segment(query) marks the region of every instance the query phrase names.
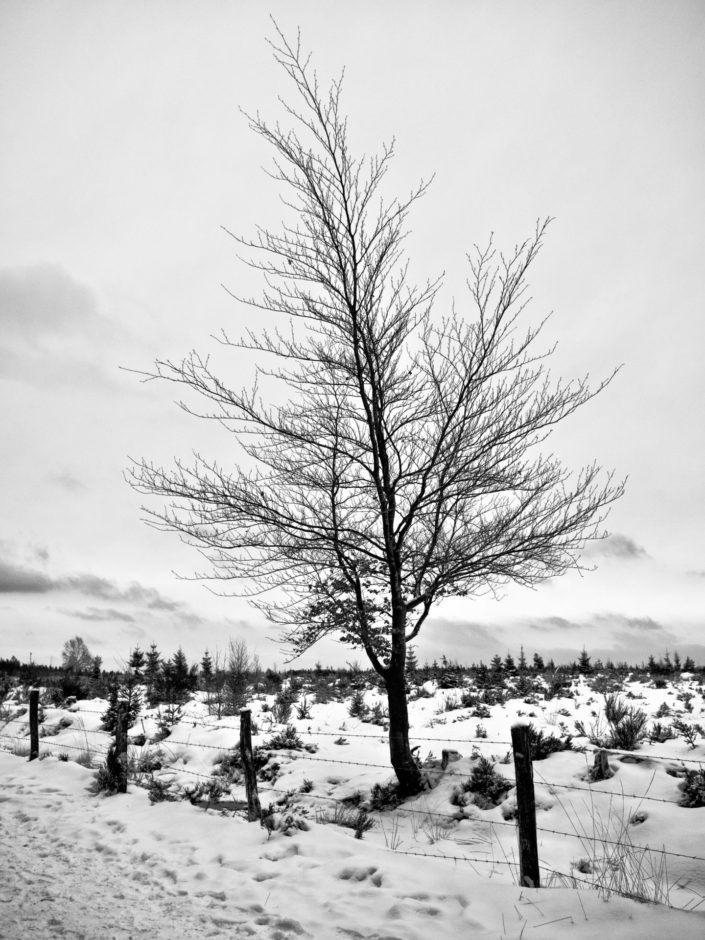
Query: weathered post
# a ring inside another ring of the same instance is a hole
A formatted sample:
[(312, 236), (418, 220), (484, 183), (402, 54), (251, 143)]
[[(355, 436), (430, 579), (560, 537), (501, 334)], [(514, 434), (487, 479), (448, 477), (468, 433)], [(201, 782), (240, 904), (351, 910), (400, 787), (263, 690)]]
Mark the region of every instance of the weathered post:
[(262, 812), (258, 794), (256, 773), (251, 738), (251, 710), (245, 709), (240, 711), (240, 751), (244, 770), (245, 782), (248, 805), (248, 821), (261, 820)]
[(29, 762), (39, 757), (39, 751), (38, 711), (39, 709), (39, 689), (31, 689), (29, 695), (29, 713), (30, 735), (30, 749)]
[(116, 713), (116, 723), (115, 746), (116, 765), (118, 780), (117, 792), (122, 793), (127, 793), (127, 705), (124, 703), (118, 703)]
[(517, 723), (512, 726), (511, 731), (516, 780), (517, 800), (517, 813), (520, 867), (520, 886), (539, 888), (540, 884), (535, 812), (535, 802), (529, 724)]

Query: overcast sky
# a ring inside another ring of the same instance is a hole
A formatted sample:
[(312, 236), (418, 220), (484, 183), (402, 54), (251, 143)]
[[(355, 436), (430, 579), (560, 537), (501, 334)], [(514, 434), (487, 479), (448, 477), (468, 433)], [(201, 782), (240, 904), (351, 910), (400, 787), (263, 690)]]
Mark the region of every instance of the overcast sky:
[[(421, 660), (445, 653), (466, 662), (520, 648), (569, 659), (585, 645), (592, 654), (634, 660), (676, 649), (705, 663), (705, 501), (702, 494), (705, 457), (705, 276), (705, 4), (700, 0), (612, 2), (274, 2), (37, 2), (2, 0), (0, 8), (0, 397), (3, 418), (0, 502), (0, 654), (57, 662), (64, 640), (78, 633), (110, 666), (154, 640), (167, 653), (181, 644), (190, 658), (243, 637), (267, 664), (283, 661), (273, 632), (241, 599), (213, 597), (200, 582), (175, 578), (200, 568), (198, 553), (141, 522), (140, 499), (122, 479), (129, 455), (167, 462), (194, 449), (234, 455), (229, 441), (175, 409), (169, 388), (141, 383), (118, 367), (147, 368), (155, 358), (213, 349), (211, 335), (224, 327), (237, 336), (254, 318), (220, 286), (247, 293), (258, 289), (221, 225), (247, 236), (257, 222), (276, 228), (279, 194), (260, 168), (270, 159), (238, 108), (278, 115), (276, 97), (290, 92), (266, 45), (270, 11), (289, 36), (299, 27), (323, 80), (346, 68), (345, 103), (353, 148), (368, 153), (395, 135), (398, 155), (390, 175), (400, 194), (435, 172), (432, 188), (411, 219), (412, 270), (419, 280), (447, 271), (439, 306), (464, 305), (465, 253), (493, 231), (498, 245), (510, 248), (547, 215), (556, 217), (532, 276), (531, 322), (554, 310), (547, 334), (559, 343), (552, 367), (559, 375), (600, 377), (625, 364), (612, 386), (555, 434), (554, 450), (576, 469), (593, 459), (629, 478), (626, 494), (610, 515), (611, 539), (589, 553), (597, 570), (581, 578), (571, 574), (536, 591), (510, 589), (503, 601), (449, 601), (427, 622), (419, 647)], [(361, 655), (326, 643), (303, 662), (361, 660)], [(251, 364), (235, 355), (222, 361), (224, 374), (238, 387)]]

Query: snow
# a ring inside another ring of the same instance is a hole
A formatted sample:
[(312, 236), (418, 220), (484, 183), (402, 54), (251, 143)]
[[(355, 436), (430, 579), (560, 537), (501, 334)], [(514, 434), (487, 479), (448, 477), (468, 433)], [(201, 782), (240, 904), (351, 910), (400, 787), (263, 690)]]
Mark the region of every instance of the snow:
[[(275, 751), (272, 758), (281, 766), (276, 780), (259, 784), (263, 808), (290, 794), (277, 815), (302, 822), (285, 833), (248, 822), (235, 808), (245, 795), (237, 783), (207, 809), (185, 801), (150, 804), (147, 790), (131, 782), (127, 794), (107, 797), (90, 792), (94, 771), (75, 762), (75, 755), (92, 750), (94, 766), (110, 741), (100, 730), (101, 701), (89, 700), (65, 709), (46, 708), (43, 726), (52, 733), (40, 739), (40, 752), (55, 754), (32, 762), (11, 752), (26, 734), (26, 714), (16, 714), (2, 726), (0, 822), (4, 879), (0, 885), (0, 938), (100, 938), (293, 937), (425, 940), (430, 935), (484, 938), (593, 938), (604, 930), (619, 938), (701, 938), (705, 933), (705, 865), (702, 848), (705, 809), (679, 807), (679, 779), (666, 771), (705, 758), (702, 739), (693, 750), (682, 739), (643, 746), (632, 755), (610, 754), (614, 777), (590, 784), (591, 752), (562, 751), (534, 764), (542, 889), (518, 887), (514, 789), (497, 807), (459, 806), (450, 799), (475, 766), (478, 752), (495, 759), (497, 770), (512, 783), (513, 766), (505, 761), (511, 724), (527, 719), (546, 732), (594, 720), (602, 699), (583, 682), (574, 684), (575, 697), (528, 704), (519, 699), (490, 707), (491, 717), (482, 719), (488, 738), (475, 737), (478, 721), (467, 708), (444, 711), (447, 700), (460, 691), (431, 688), (410, 704), (413, 743), (419, 744), (435, 786), (397, 808), (371, 814), (377, 824), (358, 841), (351, 829), (329, 822), (341, 801), (357, 794), (365, 800), (373, 784), (391, 781), (384, 728), (351, 718), (342, 703), (312, 704), (311, 719), (291, 719), (305, 743), (317, 748)], [(211, 717), (202, 701), (190, 701), (168, 737), (158, 745), (130, 750), (134, 757), (160, 749), (164, 766), (153, 773), (177, 790), (211, 778), (216, 761), (239, 744), (238, 719)], [(630, 844), (655, 850), (626, 852), (641, 862), (641, 877), (667, 891), (670, 905), (641, 903), (569, 878), (589, 880), (588, 863)], [(690, 679), (661, 690), (627, 682), (624, 687), (651, 716), (664, 700), (676, 707), (678, 692), (692, 692), (693, 720), (702, 722), (702, 690)], [(259, 746), (277, 730), (261, 699), (251, 703)], [(155, 714), (149, 710), (129, 732), (155, 734)], [(439, 757), (444, 748), (462, 754), (442, 771)], [(377, 692), (367, 691), (366, 701), (375, 704)]]

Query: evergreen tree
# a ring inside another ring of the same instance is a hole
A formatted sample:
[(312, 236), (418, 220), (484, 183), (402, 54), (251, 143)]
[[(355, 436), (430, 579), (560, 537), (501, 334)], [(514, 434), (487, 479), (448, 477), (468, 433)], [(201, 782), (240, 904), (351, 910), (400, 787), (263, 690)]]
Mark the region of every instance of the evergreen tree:
[(695, 664), (693, 659), (689, 656), (687, 656), (684, 662), (683, 667), (683, 671), (687, 672), (691, 672), (695, 671)]
[(100, 697), (104, 691), (104, 685), (102, 675), (102, 658), (98, 655), (93, 657), (91, 665), (89, 685), (92, 697)]
[(524, 673), (527, 671), (528, 667), (523, 645), (520, 648), (520, 653), (517, 666), (519, 672)]
[(675, 650), (673, 660), (673, 664), (674, 670), (680, 672), (681, 670), (681, 661), (679, 653)]
[(591, 657), (588, 654), (585, 647), (583, 647), (577, 665), (579, 672), (584, 675), (588, 675), (592, 673)]
[(648, 658), (647, 670), (651, 673), (656, 674), (658, 671), (658, 666), (655, 659), (654, 654), (650, 654)]
[(503, 662), (501, 657), (499, 654), (495, 654), (491, 661), (490, 666), (492, 673), (496, 676), (502, 675), (504, 668)]
[(507, 652), (504, 662), (504, 669), (507, 674), (512, 674), (516, 672), (516, 667), (515, 662), (510, 652)]
[(212, 683), (214, 673), (213, 670), (213, 663), (209, 651), (206, 649), (201, 661), (201, 676), (204, 688), (206, 691), (210, 690)]
[(176, 652), (172, 657), (170, 664), (170, 680), (174, 696), (176, 700), (183, 699), (191, 687), (191, 676), (186, 656), (180, 645)]
[(142, 678), (142, 673), (145, 663), (145, 655), (138, 645), (132, 652), (128, 664), (134, 675), (138, 679)]
[(144, 678), (147, 685), (147, 692), (149, 700), (151, 704), (156, 704), (159, 696), (160, 689), (161, 667), (162, 663), (160, 654), (155, 643), (153, 641), (149, 650), (146, 654), (146, 658)]
[(551, 658), (548, 663), (546, 668), (551, 671), (555, 672), (556, 668), (553, 658)]
[(134, 676), (128, 676), (124, 682), (120, 683), (115, 682), (110, 684), (108, 699), (108, 707), (102, 718), (102, 729), (114, 734), (117, 724), (117, 712), (119, 704), (125, 704), (127, 708), (127, 728), (131, 727), (135, 722), (142, 708), (142, 701), (140, 693), (136, 686)]
[(418, 662), (413, 645), (409, 645), (407, 648), (405, 669), (407, 680), (412, 683), (416, 680), (418, 668)]
[(545, 666), (543, 658), (537, 653), (534, 653), (533, 658), (533, 669), (537, 672), (542, 672), (545, 670)]
[(486, 688), (489, 683), (490, 672), (486, 664), (481, 660), (476, 669), (476, 685), (480, 688)]

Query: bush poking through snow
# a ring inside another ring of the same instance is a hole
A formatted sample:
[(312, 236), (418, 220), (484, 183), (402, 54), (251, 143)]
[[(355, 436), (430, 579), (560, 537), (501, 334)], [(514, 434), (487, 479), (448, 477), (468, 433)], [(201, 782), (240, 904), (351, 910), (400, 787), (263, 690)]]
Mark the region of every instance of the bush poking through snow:
[(330, 813), (317, 812), (317, 821), (320, 823), (325, 823), (337, 825), (354, 830), (355, 838), (362, 840), (364, 833), (373, 828), (375, 824), (375, 820), (363, 809), (353, 809), (341, 804), (337, 804), (334, 810)]
[(174, 802), (178, 800), (178, 796), (170, 788), (170, 784), (158, 778), (152, 777), (147, 787), (149, 800), (151, 804), (162, 802)]
[(691, 724), (679, 718), (675, 718), (672, 722), (671, 727), (671, 731), (676, 735), (680, 735), (691, 749), (695, 749), (698, 736), (705, 737), (705, 730), (700, 724), (696, 723)]
[(545, 735), (543, 731), (537, 731), (534, 726), (529, 724), (529, 732), (531, 751), (531, 756), (534, 761), (538, 761), (546, 759), (550, 754), (572, 749), (572, 740), (570, 735), (563, 739), (556, 736), (552, 733)]
[(705, 807), (705, 769), (701, 769), (697, 770), (685, 770), (681, 786), (683, 794), (679, 805), (690, 808)]
[(512, 788), (512, 783), (496, 771), (493, 762), (484, 756), (480, 756), (469, 778), (460, 787), (455, 789), (451, 797), (451, 804), (458, 806), (465, 806), (471, 803), (482, 809), (489, 809), (503, 802), (505, 795)]
[(286, 749), (303, 749), (304, 745), (302, 740), (298, 735), (294, 726), (289, 724), (284, 730), (276, 734), (268, 741), (264, 743), (263, 747), (265, 750)]
[(117, 754), (115, 745), (113, 743), (110, 747), (107, 753), (105, 762), (97, 771), (95, 775), (94, 780), (90, 787), (91, 792), (95, 794), (105, 793), (107, 795), (112, 795), (118, 792), (120, 779), (120, 760)]
[(374, 784), (371, 790), (369, 802), (369, 808), (374, 811), (381, 811), (394, 808), (401, 802), (398, 793), (398, 781), (393, 781), (387, 784)]
[(296, 717), (300, 720), (308, 720), (312, 718), (311, 709), (311, 705), (305, 697), (296, 706)]
[(285, 802), (283, 807), (270, 804), (268, 808), (263, 811), (260, 821), (261, 826), (266, 829), (269, 839), (274, 831), (280, 832), (285, 836), (292, 836), (298, 831), (308, 831), (310, 826), (304, 815), (305, 810), (298, 807), (288, 807)]
[(357, 718), (363, 721), (368, 717), (369, 710), (365, 702), (363, 690), (358, 689), (353, 694), (350, 701), (348, 712), (351, 717)]

